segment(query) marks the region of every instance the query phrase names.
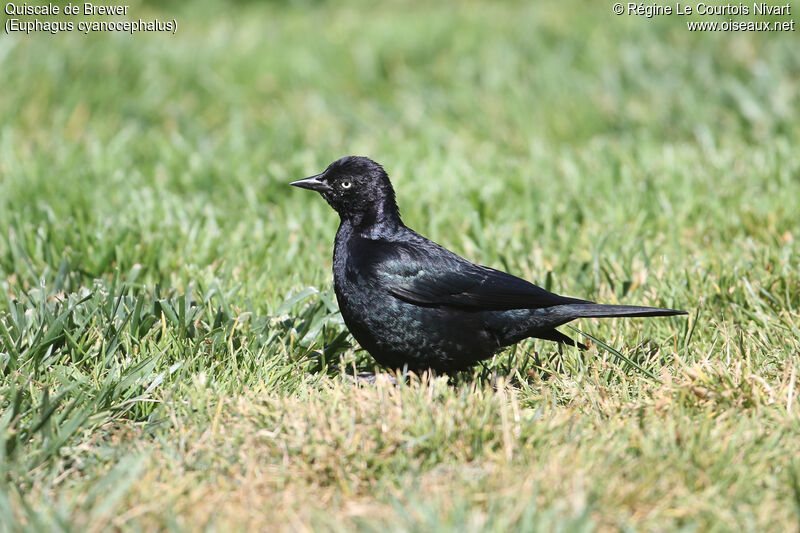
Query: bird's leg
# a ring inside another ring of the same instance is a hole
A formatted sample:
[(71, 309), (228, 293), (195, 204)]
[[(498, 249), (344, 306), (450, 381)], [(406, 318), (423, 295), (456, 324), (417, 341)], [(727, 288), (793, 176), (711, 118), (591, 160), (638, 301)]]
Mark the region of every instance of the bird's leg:
[(551, 373), (545, 369), (543, 365), (540, 357), (539, 352), (534, 350), (533, 352), (534, 368), (537, 374), (542, 381), (546, 381), (551, 377)]

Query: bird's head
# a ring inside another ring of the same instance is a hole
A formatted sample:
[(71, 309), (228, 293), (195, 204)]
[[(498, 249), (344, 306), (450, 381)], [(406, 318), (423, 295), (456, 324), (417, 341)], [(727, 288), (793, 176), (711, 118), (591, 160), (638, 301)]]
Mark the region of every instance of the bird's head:
[(366, 157), (348, 156), (331, 163), (325, 171), (320, 174), (292, 182), (291, 185), (319, 192), (323, 197), (339, 214), (343, 220), (350, 220), (358, 224), (370, 224), (390, 220), (399, 219), (399, 213), (396, 205), (394, 191), (387, 174), (379, 164)]

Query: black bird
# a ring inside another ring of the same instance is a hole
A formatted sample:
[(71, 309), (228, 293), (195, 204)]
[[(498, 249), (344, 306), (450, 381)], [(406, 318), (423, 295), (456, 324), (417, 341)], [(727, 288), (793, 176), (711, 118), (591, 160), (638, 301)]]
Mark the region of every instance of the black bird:
[(428, 369), (444, 372), (465, 370), (502, 349), (531, 336), (574, 346), (574, 341), (554, 328), (578, 318), (589, 317), (643, 317), (687, 314), (683, 311), (660, 308), (601, 304), (554, 294), (515, 276), (487, 267), (474, 264), (420, 235), (403, 224), (388, 175), (379, 164), (365, 157), (350, 156), (335, 161), (321, 174), (295, 181), (291, 185), (319, 192), (340, 216), (341, 221), (336, 235), (333, 259), (334, 288), (344, 321), (356, 340), (382, 365), (418, 371)]

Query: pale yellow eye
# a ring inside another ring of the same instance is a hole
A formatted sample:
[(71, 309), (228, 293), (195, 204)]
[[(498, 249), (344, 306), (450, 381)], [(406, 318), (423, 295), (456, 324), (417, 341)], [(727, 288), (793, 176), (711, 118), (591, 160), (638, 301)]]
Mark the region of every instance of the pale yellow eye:
[(348, 189), (352, 187), (352, 182), (347, 180), (345, 180), (341, 182), (341, 187), (344, 189)]

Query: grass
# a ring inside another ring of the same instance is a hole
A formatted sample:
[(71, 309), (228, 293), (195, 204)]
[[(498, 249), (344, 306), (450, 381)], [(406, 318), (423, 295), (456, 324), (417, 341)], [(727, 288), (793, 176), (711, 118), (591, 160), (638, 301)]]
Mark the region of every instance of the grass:
[[(689, 33), (680, 18), (617, 17), (602, 3), (467, 2), (442, 7), (420, 3), (131, 4), (133, 17), (178, 19), (177, 35), (0, 36), (0, 285), (0, 530), (414, 530), (419, 531), (796, 530), (800, 514), (798, 367), (800, 363), (800, 152), (800, 55), (795, 34)], [(473, 260), (516, 273), (564, 294), (604, 301), (690, 309), (689, 319), (582, 321), (575, 326), (619, 351), (558, 349), (550, 343), (525, 341), (455, 382), (425, 376), (400, 386), (357, 386), (346, 375), (374, 368), (346, 331), (331, 291), (330, 263), (336, 216), (321, 199), (286, 186), (346, 154), (369, 154), (390, 170), (407, 224)], [(531, 363), (531, 351), (541, 354), (549, 380)]]

